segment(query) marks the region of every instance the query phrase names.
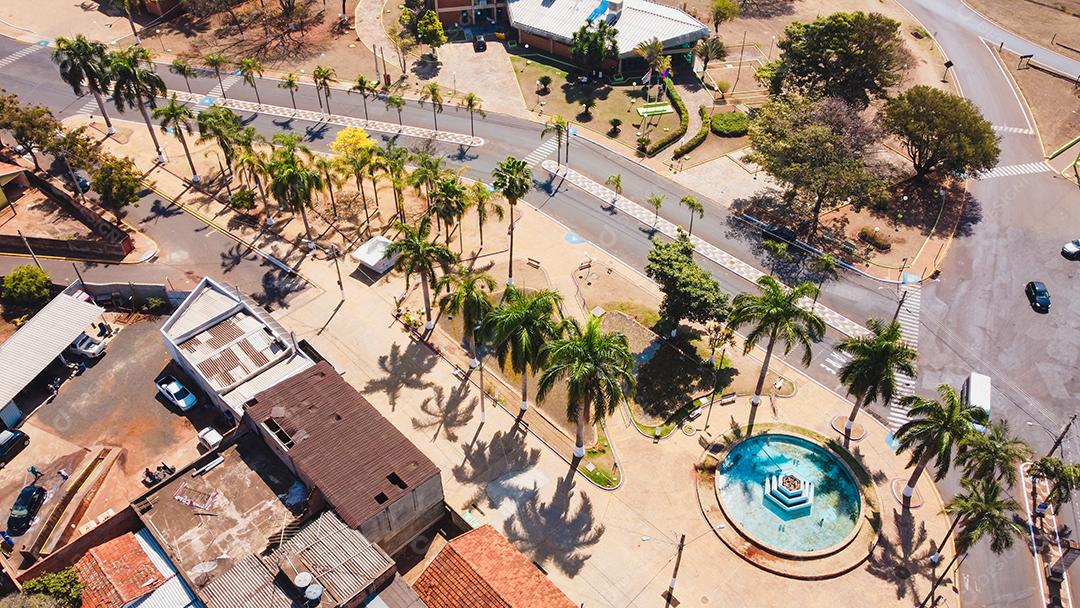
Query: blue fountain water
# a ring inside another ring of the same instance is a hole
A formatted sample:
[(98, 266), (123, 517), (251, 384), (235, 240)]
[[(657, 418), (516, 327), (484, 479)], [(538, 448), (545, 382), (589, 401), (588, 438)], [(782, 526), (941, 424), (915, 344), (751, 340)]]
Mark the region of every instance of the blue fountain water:
[[(760, 541), (783, 550), (805, 552), (824, 550), (841, 542), (851, 533), (859, 516), (861, 500), (858, 487), (845, 467), (827, 450), (809, 441), (790, 435), (762, 435), (744, 441), (731, 450), (717, 471), (717, 488), (726, 513), (748, 533)], [(766, 480), (770, 475), (793, 475), (813, 487), (812, 507), (786, 512), (766, 497)]]

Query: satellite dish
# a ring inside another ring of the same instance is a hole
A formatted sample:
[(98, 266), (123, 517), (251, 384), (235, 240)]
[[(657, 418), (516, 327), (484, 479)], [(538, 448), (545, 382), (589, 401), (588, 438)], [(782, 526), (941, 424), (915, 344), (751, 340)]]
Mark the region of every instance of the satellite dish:
[(192, 568), (192, 573), (208, 573), (213, 571), (217, 568), (218, 564), (216, 560), (212, 560), (199, 563)]
[(314, 581), (314, 577), (308, 572), (299, 572), (295, 577), (293, 582), (295, 586), (302, 589), (308, 587)]
[(304, 593), (304, 599), (311, 601), (319, 601), (324, 592), (323, 586), (317, 583), (313, 583), (307, 587)]

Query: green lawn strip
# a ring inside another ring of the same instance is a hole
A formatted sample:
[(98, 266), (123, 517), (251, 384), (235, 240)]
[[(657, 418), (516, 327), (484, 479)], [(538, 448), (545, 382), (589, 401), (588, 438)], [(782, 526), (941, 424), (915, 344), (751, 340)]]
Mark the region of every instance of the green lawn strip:
[[(620, 482), (620, 475), (617, 470), (614, 454), (602, 425), (596, 425), (597, 440), (594, 446), (586, 450), (585, 458), (579, 466), (579, 471), (601, 486), (607, 488), (615, 488)], [(592, 465), (593, 469), (589, 471), (588, 464)]]

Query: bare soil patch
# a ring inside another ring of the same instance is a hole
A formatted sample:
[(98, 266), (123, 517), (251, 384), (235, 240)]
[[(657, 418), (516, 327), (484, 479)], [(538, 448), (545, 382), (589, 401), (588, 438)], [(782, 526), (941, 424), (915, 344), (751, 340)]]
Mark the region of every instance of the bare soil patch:
[(1053, 50), (1074, 58), (1080, 58), (1080, 0), (966, 0), (970, 6), (988, 18), (1032, 41), (1048, 47), (1054, 42)]
[[(1080, 88), (1075, 87), (1075, 83), (1034, 67), (1026, 67), (1018, 69), (1018, 56), (1006, 52), (1002, 57), (1002, 61), (1020, 88), (1037, 124), (1044, 148), (1044, 153), (1049, 154), (1080, 134)], [(1076, 25), (1080, 29), (1080, 19)]]

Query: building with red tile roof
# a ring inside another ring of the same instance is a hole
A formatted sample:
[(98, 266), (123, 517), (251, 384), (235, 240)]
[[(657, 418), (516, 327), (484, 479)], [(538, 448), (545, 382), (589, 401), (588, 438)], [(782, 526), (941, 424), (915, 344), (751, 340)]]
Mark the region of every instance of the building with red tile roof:
[(428, 608), (577, 608), (575, 604), (524, 555), (490, 525), (485, 525), (449, 541), (412, 586)]
[(132, 601), (147, 595), (166, 582), (166, 578), (152, 562), (131, 532), (90, 549), (75, 565), (84, 587), (82, 601), (82, 608), (120, 608)]

